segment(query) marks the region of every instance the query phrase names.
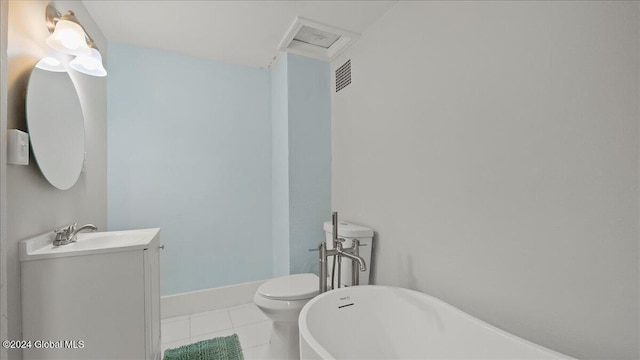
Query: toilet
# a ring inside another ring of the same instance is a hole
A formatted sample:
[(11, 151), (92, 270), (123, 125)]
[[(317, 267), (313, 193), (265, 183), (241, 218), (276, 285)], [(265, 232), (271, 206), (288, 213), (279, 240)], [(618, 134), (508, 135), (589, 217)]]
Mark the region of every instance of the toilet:
[(298, 318), (302, 308), (306, 303), (319, 293), (319, 277), (313, 273), (290, 275), (272, 279), (262, 284), (255, 293), (254, 302), (263, 313), (272, 320), (273, 326), (270, 344), (270, 357), (274, 359), (299, 359), (299, 341)]
[[(296, 360), (300, 358), (299, 347), (299, 337), (298, 318), (303, 306), (319, 293), (319, 278), (316, 274), (307, 273), (280, 277), (265, 282), (257, 290), (254, 297), (254, 302), (265, 315), (272, 320), (273, 326), (270, 344), (270, 359), (289, 359)], [(367, 265), (367, 270), (360, 275), (360, 285), (365, 285), (369, 283), (369, 273), (371, 266), (371, 260), (372, 242), (374, 234), (373, 230), (365, 227), (345, 222), (340, 222), (338, 228), (338, 236), (344, 240), (344, 247), (350, 247), (355, 238), (362, 244), (359, 253), (364, 259)], [(351, 286), (351, 264), (349, 259), (343, 259), (341, 277), (343, 286)], [(326, 234), (327, 249), (333, 248), (332, 222), (326, 222), (322, 225)], [(332, 263), (328, 263), (329, 270), (327, 274), (331, 274)], [(327, 283), (331, 282), (329, 277)], [(337, 285), (337, 275), (335, 281)]]

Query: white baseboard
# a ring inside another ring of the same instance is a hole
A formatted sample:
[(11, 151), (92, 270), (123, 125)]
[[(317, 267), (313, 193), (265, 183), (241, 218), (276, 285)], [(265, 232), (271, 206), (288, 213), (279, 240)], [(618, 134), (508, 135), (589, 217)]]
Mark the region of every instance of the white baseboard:
[(257, 281), (191, 292), (171, 295), (161, 297), (161, 315), (162, 319), (186, 315), (228, 307), (252, 302), (255, 293), (259, 286), (267, 280)]

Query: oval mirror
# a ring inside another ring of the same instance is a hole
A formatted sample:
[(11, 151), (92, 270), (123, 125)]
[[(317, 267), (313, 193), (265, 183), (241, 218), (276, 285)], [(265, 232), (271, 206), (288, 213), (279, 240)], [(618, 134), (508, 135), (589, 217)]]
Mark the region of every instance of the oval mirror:
[(34, 157), (45, 178), (55, 187), (62, 190), (70, 189), (77, 181), (83, 166), (85, 147), (83, 114), (80, 102), (74, 85), (68, 73), (48, 71), (34, 66), (27, 87), (26, 105), (27, 125)]

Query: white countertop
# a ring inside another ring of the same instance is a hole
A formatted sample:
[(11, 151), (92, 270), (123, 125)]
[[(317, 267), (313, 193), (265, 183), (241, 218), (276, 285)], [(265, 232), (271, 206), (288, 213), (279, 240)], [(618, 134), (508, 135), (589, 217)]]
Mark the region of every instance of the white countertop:
[(155, 240), (159, 239), (159, 228), (152, 228), (150, 229), (143, 229), (120, 231), (81, 233), (77, 235), (77, 241), (66, 245), (58, 246), (53, 246), (53, 241), (56, 235), (52, 232), (46, 233), (35, 237), (20, 241), (19, 246), (20, 260), (25, 261), (96, 254), (104, 253), (137, 250), (146, 248)]

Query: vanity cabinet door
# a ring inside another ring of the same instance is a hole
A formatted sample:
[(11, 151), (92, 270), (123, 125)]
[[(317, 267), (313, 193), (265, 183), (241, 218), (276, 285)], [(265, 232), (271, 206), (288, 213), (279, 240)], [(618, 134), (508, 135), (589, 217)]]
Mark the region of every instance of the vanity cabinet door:
[(160, 250), (159, 243), (157, 240), (152, 242), (148, 248), (144, 250), (145, 288), (145, 325), (147, 354), (146, 358), (150, 360), (157, 360), (161, 358), (161, 352), (160, 299), (160, 262)]
[(23, 339), (53, 342), (66, 341), (71, 343), (63, 348), (33, 346), (22, 353), (25, 360), (66, 360), (145, 359), (145, 330), (147, 326), (145, 316), (145, 287), (143, 266), (145, 251), (138, 250), (28, 261), (22, 262)]

